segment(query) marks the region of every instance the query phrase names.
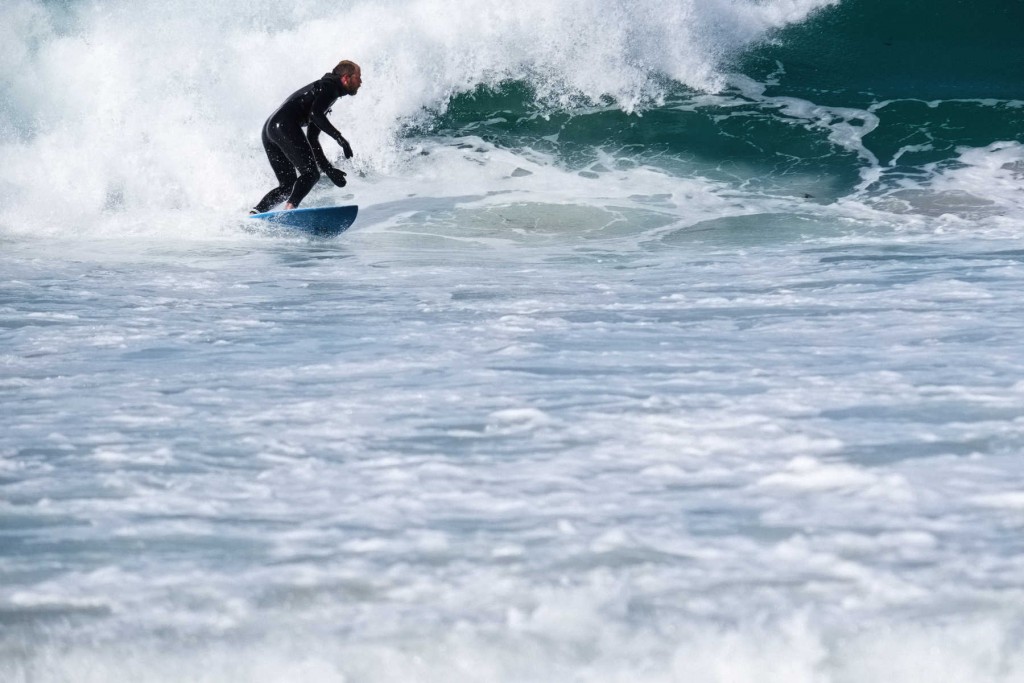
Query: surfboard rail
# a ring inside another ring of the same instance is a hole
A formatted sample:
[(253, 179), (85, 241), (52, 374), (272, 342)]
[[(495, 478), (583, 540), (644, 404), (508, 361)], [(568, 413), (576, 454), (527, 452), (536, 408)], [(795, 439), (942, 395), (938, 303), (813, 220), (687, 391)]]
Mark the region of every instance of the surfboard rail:
[(250, 219), (261, 220), (283, 228), (296, 230), (319, 237), (333, 237), (347, 230), (354, 222), (358, 214), (358, 205), (353, 205), (340, 206), (300, 208), (289, 210), (282, 210), (250, 215)]

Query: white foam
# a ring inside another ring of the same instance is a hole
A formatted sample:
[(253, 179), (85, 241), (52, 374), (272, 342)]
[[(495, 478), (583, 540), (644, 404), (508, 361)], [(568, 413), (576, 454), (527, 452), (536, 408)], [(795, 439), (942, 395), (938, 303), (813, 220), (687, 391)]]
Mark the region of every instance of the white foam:
[(1012, 683), (1024, 677), (1024, 660), (1011, 635), (1012, 619), (968, 619), (958, 623), (938, 619), (934, 624), (865, 624), (845, 632), (827, 632), (807, 614), (783, 620), (764, 619), (738, 625), (716, 624), (673, 625), (670, 632), (645, 631), (624, 642), (585, 593), (561, 595), (553, 592), (548, 603), (531, 610), (510, 610), (506, 626), (488, 628), (466, 623), (392, 644), (382, 639), (350, 641), (304, 630), (276, 633), (241, 649), (216, 643), (203, 643), (187, 648), (125, 644), (100, 651), (77, 647), (43, 656), (26, 665), (10, 661), (0, 666), (8, 682), (72, 680), (98, 683), (129, 678), (140, 683), (160, 683), (184, 680), (211, 683), (294, 681), (323, 683), (423, 681), (427, 683), (569, 679), (589, 683), (665, 683), (682, 680), (704, 683), (836, 683), (887, 680), (927, 683), (934, 681)]
[(939, 172), (932, 184), (937, 192), (961, 192), (968, 198), (976, 197), (975, 203), (984, 208), (985, 204), (994, 204), (1004, 211), (1018, 217), (1024, 214), (1024, 143), (1017, 141), (997, 141), (981, 148), (961, 147), (957, 148), (959, 164)]
[(758, 482), (758, 486), (789, 488), (799, 490), (820, 490), (861, 488), (874, 484), (877, 478), (866, 470), (841, 463), (829, 464), (807, 456), (801, 456), (790, 461), (783, 471), (766, 476)]

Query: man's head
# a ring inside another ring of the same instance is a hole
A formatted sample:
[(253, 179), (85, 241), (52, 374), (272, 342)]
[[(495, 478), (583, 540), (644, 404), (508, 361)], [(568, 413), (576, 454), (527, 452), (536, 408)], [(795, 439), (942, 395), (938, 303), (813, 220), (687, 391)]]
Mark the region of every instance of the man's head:
[(339, 77), (348, 95), (355, 95), (361, 86), (361, 68), (355, 63), (348, 60), (343, 60), (336, 65), (333, 70), (334, 74)]

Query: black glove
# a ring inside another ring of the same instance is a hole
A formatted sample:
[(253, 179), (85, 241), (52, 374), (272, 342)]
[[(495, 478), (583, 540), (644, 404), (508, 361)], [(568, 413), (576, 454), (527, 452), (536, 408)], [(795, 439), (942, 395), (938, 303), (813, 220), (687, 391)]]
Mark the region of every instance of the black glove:
[(342, 148), (345, 158), (348, 159), (352, 157), (353, 153), (352, 149), (350, 145), (346, 139), (342, 137), (337, 142)]
[(343, 187), (347, 184), (346, 173), (336, 168), (326, 168), (325, 173), (334, 184), (339, 187)]

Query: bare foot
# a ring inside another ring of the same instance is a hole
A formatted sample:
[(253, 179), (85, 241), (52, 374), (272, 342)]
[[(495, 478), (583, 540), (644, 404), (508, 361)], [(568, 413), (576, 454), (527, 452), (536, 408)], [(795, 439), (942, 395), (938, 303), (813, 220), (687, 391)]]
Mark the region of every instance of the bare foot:
[(286, 203), (285, 208), (285, 210), (292, 210), (296, 207), (294, 205), (290, 203)]

